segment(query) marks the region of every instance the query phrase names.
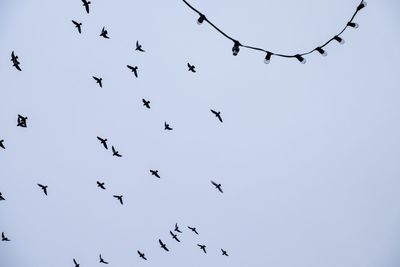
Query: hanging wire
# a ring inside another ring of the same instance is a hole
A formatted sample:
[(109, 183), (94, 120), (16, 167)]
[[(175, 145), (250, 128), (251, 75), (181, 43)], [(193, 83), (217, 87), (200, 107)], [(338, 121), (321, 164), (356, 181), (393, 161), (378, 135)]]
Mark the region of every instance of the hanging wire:
[(354, 28), (358, 28), (358, 24), (353, 21), (358, 12), (362, 9), (367, 6), (367, 3), (363, 0), (359, 3), (356, 9), (351, 18), (346, 25), (340, 32), (330, 39), (323, 44), (307, 52), (292, 55), (276, 53), (271, 51), (256, 47), (245, 45), (230, 36), (224, 32), (209, 20), (208, 20), (206, 16), (191, 5), (185, 0), (182, 0), (185, 4), (199, 15), (197, 22), (200, 25), (205, 21), (221, 34), (225, 37), (233, 42), (232, 52), (234, 56), (237, 56), (240, 50), (240, 47), (264, 52), (266, 55), (264, 61), (267, 65), (270, 61), (272, 56), (282, 57), (287, 58), (295, 58), (301, 63), (306, 63), (306, 59), (303, 57), (316, 51), (322, 55), (326, 57), (327, 53), (323, 48), (331, 42), (335, 40), (341, 44), (344, 44), (344, 39), (340, 35), (349, 27)]

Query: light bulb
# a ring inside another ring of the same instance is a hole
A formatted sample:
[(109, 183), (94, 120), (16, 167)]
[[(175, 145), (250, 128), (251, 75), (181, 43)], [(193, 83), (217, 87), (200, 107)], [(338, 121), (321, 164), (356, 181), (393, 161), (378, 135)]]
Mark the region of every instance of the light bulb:
[(236, 42), (235, 40), (234, 45), (232, 49), (232, 52), (234, 56), (237, 56), (240, 50), (239, 46), (240, 44), (237, 40)]
[(321, 47), (317, 47), (315, 50), (319, 52), (322, 56), (327, 56), (327, 52), (323, 49)]
[(306, 63), (306, 59), (300, 55), (298, 54), (294, 56), (296, 57), (296, 58), (300, 63), (305, 64)]
[(334, 36), (336, 37), (332, 38), (341, 44), (344, 44), (345, 43), (344, 39), (338, 36)]
[(348, 22), (347, 26), (354, 28), (358, 28), (359, 26), (359, 24), (354, 22)]
[(265, 64), (269, 64), (270, 62), (270, 61), (272, 54), (271, 52), (267, 52), (266, 56), (265, 57), (264, 62)]
[(367, 2), (363, 1), (362, 1), (357, 8), (357, 11), (359, 11), (363, 8), (367, 6)]
[(200, 25), (202, 24), (205, 19), (205, 16), (202, 14), (201, 14), (197, 21), (197, 24)]

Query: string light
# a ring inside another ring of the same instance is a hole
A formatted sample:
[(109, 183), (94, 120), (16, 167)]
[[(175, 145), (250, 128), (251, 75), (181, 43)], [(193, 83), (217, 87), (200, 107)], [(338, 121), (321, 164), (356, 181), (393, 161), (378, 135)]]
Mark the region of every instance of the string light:
[(233, 42), (232, 53), (235, 56), (237, 56), (239, 52), (241, 47), (253, 50), (261, 51), (266, 53), (264, 60), (264, 64), (269, 64), (272, 56), (287, 58), (296, 58), (300, 63), (305, 64), (306, 60), (304, 56), (308, 55), (316, 51), (323, 56), (327, 56), (327, 52), (323, 48), (329, 44), (334, 40), (341, 44), (344, 44), (344, 39), (340, 35), (349, 27), (354, 28), (358, 28), (360, 24), (353, 22), (353, 20), (358, 12), (362, 9), (368, 5), (364, 0), (360, 2), (356, 9), (351, 18), (344, 28), (336, 35), (323, 44), (313, 49), (308, 52), (302, 53), (298, 53), (293, 55), (276, 53), (261, 48), (245, 45), (228, 35), (211, 22), (207, 17), (188, 3), (187, 0), (182, 0), (187, 6), (199, 15), (197, 22), (200, 26), (204, 21), (206, 22), (222, 35)]

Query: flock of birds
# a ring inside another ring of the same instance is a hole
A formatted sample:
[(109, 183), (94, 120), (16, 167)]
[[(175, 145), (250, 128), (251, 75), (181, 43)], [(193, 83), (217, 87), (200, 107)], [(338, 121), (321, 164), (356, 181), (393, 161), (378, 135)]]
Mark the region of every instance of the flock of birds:
[[(176, 242), (180, 242), (178, 234), (183, 233), (176, 222), (173, 230), (168, 231), (171, 236)], [(12, 66), (16, 68), (18, 71), (22, 71), (21, 64), (17, 55), (12, 50), (11, 57)], [(17, 121), (17, 126), (19, 127), (26, 128), (28, 117), (18, 114)], [(109, 139), (96, 136), (102, 146), (107, 150), (109, 147), (107, 143)], [(81, 0), (86, 11), (88, 14), (90, 11), (91, 2), (86, 0)], [(127, 65), (127, 68), (134, 73), (135, 77), (138, 78), (138, 67), (136, 66)], [(211, 180), (211, 184), (221, 193), (223, 193), (222, 186), (221, 184)], [(48, 194), (48, 185), (45, 185), (38, 183), (38, 186), (47, 197)], [(158, 241), (161, 249), (167, 252), (169, 252), (167, 245), (160, 238)], [(75, 26), (80, 34), (82, 33), (82, 23), (72, 20), (72, 22)], [(210, 109), (210, 110), (222, 124), (223, 121), (221, 116), (221, 112)], [(110, 38), (107, 30), (103, 27), (101, 31), (100, 36), (106, 39)], [(161, 179), (161, 177), (158, 170), (153, 170), (149, 170), (151, 176)], [(144, 53), (145, 51), (139, 41), (136, 41), (136, 51)], [(115, 147), (111, 145), (112, 155), (116, 157), (122, 157), (122, 155), (117, 151)], [(102, 88), (103, 85), (101, 77), (92, 76), (98, 85)], [(188, 71), (196, 74), (195, 66), (187, 62)], [(123, 195), (112, 195), (122, 205), (124, 204), (123, 199)], [(150, 110), (150, 101), (142, 98), (143, 106)], [(96, 181), (98, 187), (102, 190), (106, 190), (105, 184), (104, 182)], [(7, 242), (11, 241), (3, 231), (0, 240)], [(138, 256), (144, 260), (148, 260), (145, 254), (139, 250), (137, 250)], [(204, 253), (207, 253), (206, 245), (202, 244), (196, 244)], [(174, 129), (166, 122), (164, 122), (164, 130), (170, 131)], [(99, 263), (108, 264), (110, 263), (104, 259), (100, 253), (99, 256)], [(194, 234), (199, 235), (196, 227), (187, 226)], [(0, 148), (5, 150), (4, 139), (0, 139)], [(229, 256), (226, 250), (221, 248), (222, 256)], [(80, 267), (80, 265), (74, 257), (73, 262), (76, 267)], [(5, 201), (5, 198), (0, 191), (0, 201)]]

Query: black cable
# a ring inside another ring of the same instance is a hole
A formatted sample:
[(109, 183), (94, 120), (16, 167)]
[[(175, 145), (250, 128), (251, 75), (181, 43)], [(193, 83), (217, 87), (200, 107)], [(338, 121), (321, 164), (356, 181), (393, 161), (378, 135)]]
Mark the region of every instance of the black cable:
[(287, 58), (294, 58), (298, 59), (301, 63), (305, 63), (306, 61), (303, 56), (310, 54), (316, 51), (325, 56), (327, 52), (323, 48), (327, 45), (334, 40), (338, 41), (339, 43), (343, 43), (344, 41), (340, 36), (348, 27), (357, 28), (358, 24), (353, 22), (354, 19), (358, 12), (368, 4), (363, 0), (360, 3), (357, 7), (356, 10), (349, 21), (343, 29), (336, 35), (327, 41), (322, 45), (315, 48), (307, 52), (291, 55), (275, 53), (264, 49), (241, 44), (239, 41), (233, 38), (224, 32), (209, 20), (208, 21), (207, 17), (191, 5), (185, 0), (182, 0), (185, 4), (199, 15), (198, 24), (200, 24), (205, 21), (209, 24), (216, 30), (225, 37), (230, 40), (234, 43), (232, 50), (234, 57), (239, 53), (240, 47), (261, 51), (266, 53), (265, 59), (265, 63), (269, 63), (271, 57), (275, 56)]

